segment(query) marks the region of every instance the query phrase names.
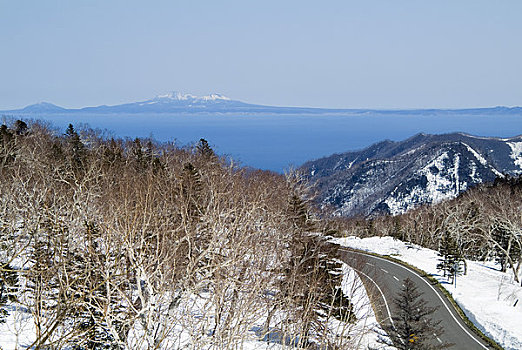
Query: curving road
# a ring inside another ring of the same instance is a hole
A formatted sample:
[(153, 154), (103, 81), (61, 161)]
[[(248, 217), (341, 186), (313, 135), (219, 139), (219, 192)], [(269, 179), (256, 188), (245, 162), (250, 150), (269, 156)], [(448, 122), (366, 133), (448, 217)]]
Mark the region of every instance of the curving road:
[(411, 269), (399, 264), (379, 257), (345, 249), (340, 249), (342, 260), (352, 267), (358, 272), (368, 291), (378, 319), (382, 323), (389, 325), (391, 321), (391, 316), (394, 312), (393, 300), (402, 286), (402, 281), (409, 277), (417, 286), (419, 291), (423, 293), (422, 298), (428, 301), (428, 306), (439, 307), (432, 316), (435, 321), (442, 320), (441, 325), (445, 330), (438, 341), (454, 344), (449, 349), (489, 349), (491, 348), (469, 329), (443, 294), (427, 279), (419, 275)]

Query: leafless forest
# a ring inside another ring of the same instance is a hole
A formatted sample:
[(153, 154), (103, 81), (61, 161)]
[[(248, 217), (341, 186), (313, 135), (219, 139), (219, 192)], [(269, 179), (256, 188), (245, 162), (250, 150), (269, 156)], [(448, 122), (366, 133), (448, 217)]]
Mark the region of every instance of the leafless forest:
[(55, 130), (39, 122), (12, 121), (0, 128), (0, 292), (1, 322), (11, 316), (14, 337), (32, 333), (30, 347), (36, 349), (160, 349), (164, 348), (227, 349), (241, 348), (248, 334), (255, 330), (258, 338), (293, 346), (350, 349), (356, 343), (354, 306), (340, 290), (341, 276), (335, 250), (321, 237), (327, 226), (311, 211), (312, 190), (297, 173), (283, 175), (241, 168), (217, 156), (204, 139), (192, 147), (180, 148), (173, 144), (159, 144), (147, 139), (124, 140), (112, 138), (99, 131), (70, 127), (64, 132)]

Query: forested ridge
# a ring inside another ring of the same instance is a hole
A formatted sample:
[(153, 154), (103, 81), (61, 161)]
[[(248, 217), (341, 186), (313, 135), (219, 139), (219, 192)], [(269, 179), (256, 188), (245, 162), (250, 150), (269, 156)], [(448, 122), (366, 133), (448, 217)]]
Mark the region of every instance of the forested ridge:
[[(503, 176), (498, 178), (492, 183), (487, 183), (476, 186), (463, 193), (456, 198), (433, 205), (426, 205), (397, 216), (388, 215), (372, 218), (336, 219), (338, 231), (346, 235), (353, 235), (361, 237), (378, 236), (389, 236), (438, 251), (442, 258), (440, 267), (444, 274), (451, 272), (465, 273), (465, 259), (478, 260), (495, 260), (502, 272), (511, 271), (516, 282), (520, 282), (520, 272), (522, 264), (522, 177)], [(459, 265), (459, 271), (450, 271), (455, 262)]]
[(342, 276), (335, 249), (320, 235), (325, 226), (312, 211), (310, 203), (313, 194), (308, 184), (296, 173), (284, 175), (242, 168), (216, 155), (204, 138), (192, 147), (179, 147), (171, 143), (158, 143), (149, 139), (115, 139), (102, 132), (86, 128), (76, 130), (72, 124), (63, 132), (38, 122), (27, 123), (17, 120), (0, 126), (0, 322), (11, 322), (10, 331), (19, 344), (36, 349), (152, 349), (175, 348), (210, 349), (241, 348), (253, 329), (261, 340), (271, 340), (304, 347), (319, 346), (342, 349), (350, 348), (356, 339), (352, 329), (355, 319), (353, 306), (340, 290)]

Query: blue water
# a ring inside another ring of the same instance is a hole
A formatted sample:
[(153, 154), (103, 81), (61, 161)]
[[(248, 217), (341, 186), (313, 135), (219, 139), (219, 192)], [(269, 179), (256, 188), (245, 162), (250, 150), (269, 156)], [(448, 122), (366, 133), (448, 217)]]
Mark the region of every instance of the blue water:
[(298, 166), (306, 161), (337, 153), (364, 148), (376, 142), (388, 139), (397, 141), (402, 140), (420, 132), (429, 133), (466, 132), (474, 135), (508, 137), (522, 134), (522, 115), (429, 115), (371, 114), (365, 115), (309, 115), (305, 116), (287, 115), (177, 115), (166, 114), (146, 115), (135, 114), (73, 115), (41, 115), (37, 118), (50, 121), (54, 126), (64, 129), (68, 123), (78, 124), (83, 123), (95, 128), (108, 129), (116, 136), (125, 137), (152, 137), (160, 141), (174, 141), (182, 145), (205, 138), (219, 154), (230, 156), (244, 165), (281, 172), (291, 166)]

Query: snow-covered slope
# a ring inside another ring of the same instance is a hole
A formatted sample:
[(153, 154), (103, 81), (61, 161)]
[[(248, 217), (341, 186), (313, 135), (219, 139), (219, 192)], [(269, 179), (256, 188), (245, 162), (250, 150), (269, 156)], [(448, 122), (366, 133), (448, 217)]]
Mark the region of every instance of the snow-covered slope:
[(385, 255), (390, 255), (419, 268), (431, 274), (440, 281), (443, 286), (447, 289), (472, 322), (482, 331), (493, 339), (507, 350), (522, 349), (522, 329), (521, 325), (522, 315), (522, 287), (513, 281), (513, 275), (509, 273), (503, 273), (499, 271), (499, 267), (494, 264), (475, 261), (467, 261), (468, 273), (457, 278), (457, 286), (451, 285), (437, 270), (438, 256), (436, 251), (396, 240), (390, 237), (372, 237), (366, 238), (348, 237), (335, 240), (341, 245)]
[(491, 182), (497, 177), (507, 174), (515, 176), (522, 173), (522, 136), (507, 139), (491, 138), (481, 138), (459, 133), (441, 135), (432, 135), (420, 134), (401, 142), (384, 141), (361, 151), (339, 154), (306, 163), (303, 168), (313, 182), (318, 182), (321, 203), (333, 206), (339, 214), (349, 216), (353, 215), (398, 214), (425, 203), (436, 203), (442, 200), (456, 197), (460, 193), (475, 185), (485, 182)]

